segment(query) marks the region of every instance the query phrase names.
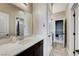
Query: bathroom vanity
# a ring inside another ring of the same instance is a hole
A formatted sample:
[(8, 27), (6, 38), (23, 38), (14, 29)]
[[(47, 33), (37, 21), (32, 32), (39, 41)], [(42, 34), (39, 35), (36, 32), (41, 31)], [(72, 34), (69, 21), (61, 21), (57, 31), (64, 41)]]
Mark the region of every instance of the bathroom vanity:
[(28, 37), (27, 37), (21, 40), (13, 41), (9, 43), (1, 45), (0, 46), (0, 56), (43, 56), (43, 41), (44, 37), (39, 35), (34, 36)]
[(43, 40), (39, 42), (27, 49), (26, 49), (20, 53), (15, 56), (43, 56)]

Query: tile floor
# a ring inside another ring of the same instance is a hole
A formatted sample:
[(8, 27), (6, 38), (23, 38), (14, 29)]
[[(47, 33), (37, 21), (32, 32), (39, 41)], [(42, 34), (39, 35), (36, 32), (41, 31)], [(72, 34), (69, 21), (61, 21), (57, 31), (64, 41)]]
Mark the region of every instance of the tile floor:
[(50, 56), (68, 56), (68, 54), (66, 48), (63, 47), (63, 44), (58, 43), (54, 43), (53, 46), (52, 50), (51, 51)]

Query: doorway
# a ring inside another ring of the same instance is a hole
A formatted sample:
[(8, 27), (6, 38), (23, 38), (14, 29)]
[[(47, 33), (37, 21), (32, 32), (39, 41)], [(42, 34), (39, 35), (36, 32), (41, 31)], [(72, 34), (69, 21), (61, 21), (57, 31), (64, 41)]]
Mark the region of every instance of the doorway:
[(66, 33), (65, 35), (66, 32), (66, 28), (65, 24), (66, 26), (65, 19), (62, 19), (54, 21), (54, 39), (53, 44), (52, 55), (55, 56), (68, 56), (68, 54), (66, 48), (66, 37), (65, 39), (66, 35), (65, 37)]
[(65, 40), (65, 25), (64, 27), (65, 23), (64, 25), (64, 20), (56, 20), (55, 23), (55, 37), (54, 41), (55, 43), (59, 43), (63, 45), (64, 48)]

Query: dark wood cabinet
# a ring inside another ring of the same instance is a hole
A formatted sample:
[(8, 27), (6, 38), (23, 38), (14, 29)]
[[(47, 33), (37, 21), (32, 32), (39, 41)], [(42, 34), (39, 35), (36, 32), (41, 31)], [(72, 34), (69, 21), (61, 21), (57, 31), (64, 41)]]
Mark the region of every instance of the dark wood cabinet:
[(43, 42), (42, 41), (38, 43), (34, 46), (34, 55), (37, 56), (43, 56)]
[(43, 40), (37, 43), (31, 47), (27, 49), (16, 55), (17, 56), (43, 56)]

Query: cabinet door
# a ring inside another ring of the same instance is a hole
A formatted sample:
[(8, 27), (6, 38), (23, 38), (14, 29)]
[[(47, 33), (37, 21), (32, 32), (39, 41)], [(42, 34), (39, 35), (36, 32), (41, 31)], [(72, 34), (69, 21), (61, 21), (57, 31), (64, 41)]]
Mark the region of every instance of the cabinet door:
[(20, 53), (15, 56), (43, 56), (43, 41), (41, 41), (31, 47)]
[(43, 41), (42, 41), (38, 43), (34, 46), (34, 56), (43, 56)]
[(34, 47), (33, 46), (20, 53), (15, 56), (33, 56), (34, 54), (34, 49), (33, 51)]

